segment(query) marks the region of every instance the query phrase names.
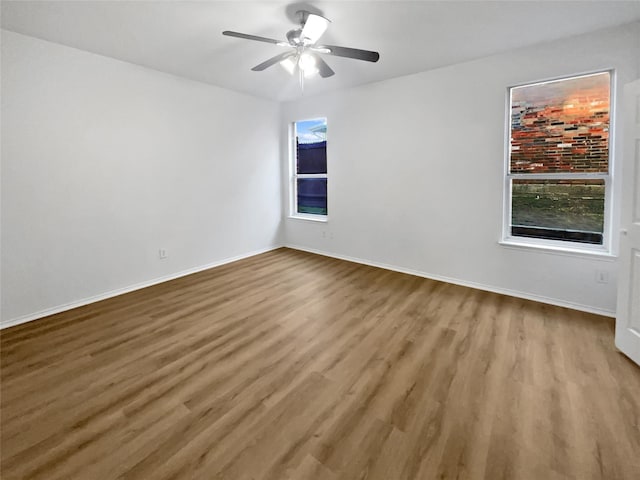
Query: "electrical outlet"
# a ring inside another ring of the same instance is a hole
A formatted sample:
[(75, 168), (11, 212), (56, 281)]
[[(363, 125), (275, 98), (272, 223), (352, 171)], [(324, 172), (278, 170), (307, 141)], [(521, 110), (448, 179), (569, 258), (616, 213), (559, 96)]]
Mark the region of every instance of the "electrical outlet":
[(596, 273), (596, 281), (597, 283), (606, 284), (609, 282), (609, 274), (607, 271), (597, 270)]
[(162, 248), (158, 251), (159, 260), (160, 259), (166, 259), (168, 255), (167, 250)]

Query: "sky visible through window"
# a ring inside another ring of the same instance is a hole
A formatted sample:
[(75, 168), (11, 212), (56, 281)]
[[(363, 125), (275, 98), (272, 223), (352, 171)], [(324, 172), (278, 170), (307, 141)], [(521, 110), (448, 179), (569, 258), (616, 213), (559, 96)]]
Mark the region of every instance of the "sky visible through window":
[(320, 142), (326, 139), (326, 119), (316, 119), (314, 120), (309, 120), (296, 122), (296, 132), (299, 143), (313, 143)]

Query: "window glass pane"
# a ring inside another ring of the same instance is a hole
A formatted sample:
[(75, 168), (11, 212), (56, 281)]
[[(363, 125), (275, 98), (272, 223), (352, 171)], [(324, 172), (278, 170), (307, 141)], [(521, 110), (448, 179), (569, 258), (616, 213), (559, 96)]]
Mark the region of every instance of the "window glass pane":
[(297, 209), (298, 213), (316, 214), (327, 215), (327, 178), (299, 178), (297, 181)]
[(601, 244), (604, 227), (605, 187), (603, 180), (512, 180), (512, 235), (519, 236), (572, 241), (597, 244)]
[(296, 134), (296, 170), (298, 174), (327, 174), (326, 135), (327, 127), (325, 119), (311, 120), (296, 122), (295, 126)]
[(313, 143), (301, 144), (297, 145), (297, 155), (298, 160), (297, 167), (297, 173), (302, 174), (310, 174), (327, 173), (326, 141)]
[(540, 173), (559, 172), (568, 173), (597, 172), (608, 173), (610, 104), (610, 74), (606, 72), (597, 74), (513, 88), (511, 90), (511, 113), (510, 168), (511, 173)]

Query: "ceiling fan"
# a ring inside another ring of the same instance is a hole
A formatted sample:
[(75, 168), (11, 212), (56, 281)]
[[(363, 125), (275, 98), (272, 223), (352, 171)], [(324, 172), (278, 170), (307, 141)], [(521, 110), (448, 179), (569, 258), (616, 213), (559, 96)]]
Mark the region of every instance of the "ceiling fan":
[(304, 78), (317, 74), (324, 78), (330, 77), (335, 73), (327, 63), (318, 54), (323, 54), (343, 57), (372, 62), (377, 62), (379, 58), (379, 52), (338, 46), (316, 44), (326, 30), (330, 22), (327, 18), (302, 10), (297, 12), (300, 19), (300, 28), (290, 30), (286, 35), (286, 42), (274, 39), (231, 31), (222, 31), (223, 35), (273, 44), (282, 47), (288, 48), (288, 50), (269, 59), (252, 68), (253, 71), (261, 71), (273, 65), (279, 63), (292, 75), (298, 72), (301, 88), (304, 84)]

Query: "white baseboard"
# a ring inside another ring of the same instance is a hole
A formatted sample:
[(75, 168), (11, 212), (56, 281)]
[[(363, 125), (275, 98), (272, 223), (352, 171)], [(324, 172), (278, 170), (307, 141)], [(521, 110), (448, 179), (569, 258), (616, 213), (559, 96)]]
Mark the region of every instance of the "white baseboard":
[(0, 330), (6, 328), (29, 322), (58, 313), (124, 294), (195, 273), (253, 256), (277, 249), (282, 247), (282, 245), (276, 245), (267, 248), (219, 260), (205, 265), (199, 266), (143, 282), (96, 295), (43, 310), (7, 320), (0, 320)]
[(596, 308), (590, 306), (523, 292), (486, 285), (478, 283), (424, 272), (359, 258), (336, 254), (314, 249), (291, 244), (284, 244), (285, 247), (293, 249), (344, 260), (375, 267), (453, 284), (490, 292), (534, 301), (609, 317), (615, 317), (615, 312), (613, 311)]
[(359, 258), (336, 254), (291, 244), (278, 245), (236, 256), (227, 258), (172, 274), (107, 292), (43, 310), (7, 320), (0, 320), (0, 330), (6, 328), (29, 322), (58, 313), (134, 291), (188, 275), (277, 249), (283, 246), (293, 249), (367, 265), (458, 285), (553, 305), (615, 318), (615, 312), (553, 298), (507, 289), (500, 288), (468, 281), (442, 276)]

